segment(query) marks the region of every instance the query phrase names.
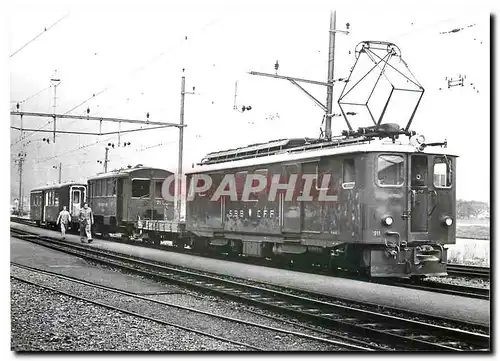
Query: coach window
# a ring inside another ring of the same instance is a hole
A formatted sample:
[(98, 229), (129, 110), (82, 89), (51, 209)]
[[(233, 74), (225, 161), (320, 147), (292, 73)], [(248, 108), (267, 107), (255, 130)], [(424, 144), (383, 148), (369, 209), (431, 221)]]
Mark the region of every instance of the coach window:
[(96, 197), (100, 197), (101, 195), (101, 180), (96, 180), (95, 185), (96, 185), (95, 190), (95, 195)]
[(346, 189), (350, 189), (354, 188), (355, 184), (355, 166), (354, 159), (344, 159), (343, 164), (343, 173), (342, 184), (342, 188)]
[(106, 184), (107, 182), (107, 190), (106, 195), (109, 196), (113, 196), (113, 187), (114, 179), (107, 179)]
[(442, 188), (451, 187), (452, 183), (452, 162), (450, 158), (444, 157), (436, 157), (434, 161), (433, 176), (434, 186)]
[(112, 196), (116, 196), (116, 187), (117, 179), (112, 179), (111, 182), (111, 187), (112, 189), (111, 194)]
[(400, 155), (379, 155), (377, 162), (377, 181), (380, 186), (401, 186), (404, 182), (404, 157)]
[(54, 193), (54, 205), (57, 206), (59, 205), (59, 195), (58, 193)]
[(99, 181), (100, 185), (100, 196), (105, 196), (106, 194), (105, 188), (106, 180), (102, 179)]
[(159, 180), (156, 180), (155, 183), (155, 198), (162, 198), (162, 189), (163, 181)]
[(132, 197), (137, 198), (148, 198), (150, 193), (150, 180), (137, 179), (133, 179), (135, 180), (132, 180)]

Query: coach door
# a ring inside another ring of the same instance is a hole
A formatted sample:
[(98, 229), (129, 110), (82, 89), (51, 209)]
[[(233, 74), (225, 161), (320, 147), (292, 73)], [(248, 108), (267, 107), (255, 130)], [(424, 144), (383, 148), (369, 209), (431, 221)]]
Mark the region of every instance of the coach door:
[(44, 202), (42, 206), (42, 218), (43, 222), (46, 222), (46, 215), (47, 211), (46, 208), (49, 202), (49, 191), (46, 191), (44, 194)]
[(70, 209), (70, 211), (72, 216), (80, 214), (79, 213), (81, 208), (83, 196), (83, 192), (79, 189), (74, 189), (76, 188), (71, 187)]
[(427, 239), (429, 214), (430, 198), (430, 194), (429, 183), (430, 179), (429, 174), (428, 159), (428, 155), (412, 155), (410, 158), (410, 169), (409, 210), (409, 223), (410, 235), (409, 239)]

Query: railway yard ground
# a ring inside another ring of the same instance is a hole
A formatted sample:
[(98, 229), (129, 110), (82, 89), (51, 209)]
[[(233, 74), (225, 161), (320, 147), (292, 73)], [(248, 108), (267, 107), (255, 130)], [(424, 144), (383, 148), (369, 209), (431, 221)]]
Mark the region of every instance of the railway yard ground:
[[(57, 232), (11, 222), (11, 275), (11, 349), (15, 351), (195, 351), (214, 350), (237, 351), (318, 351), (419, 350), (489, 350), (490, 299), (479, 299), (337, 277), (332, 277), (232, 262), (97, 239), (92, 245), (81, 245), (77, 236), (67, 236), (67, 246), (79, 247), (75, 254), (28, 241), (40, 234), (43, 242), (56, 244)], [(173, 268), (163, 276), (152, 277), (143, 270), (159, 264)], [(117, 255), (125, 255), (137, 263), (128, 270), (118, 264)], [(116, 263), (107, 263), (97, 260), (97, 252), (105, 252)], [(471, 282), (478, 288), (489, 288), (489, 280)], [(87, 251), (96, 253), (88, 257), (82, 253)], [(457, 277), (449, 283), (463, 282)], [(176, 272), (187, 273), (180, 277)]]

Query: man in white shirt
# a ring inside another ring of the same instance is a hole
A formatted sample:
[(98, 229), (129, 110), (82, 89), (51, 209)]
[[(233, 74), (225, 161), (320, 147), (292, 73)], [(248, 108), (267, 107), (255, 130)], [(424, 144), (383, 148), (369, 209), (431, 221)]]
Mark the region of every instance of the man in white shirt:
[(65, 239), (66, 229), (68, 228), (69, 224), (71, 221), (71, 216), (69, 212), (67, 211), (66, 206), (63, 206), (63, 210), (59, 213), (56, 223), (59, 224), (60, 222), (61, 231), (61, 235), (63, 240)]

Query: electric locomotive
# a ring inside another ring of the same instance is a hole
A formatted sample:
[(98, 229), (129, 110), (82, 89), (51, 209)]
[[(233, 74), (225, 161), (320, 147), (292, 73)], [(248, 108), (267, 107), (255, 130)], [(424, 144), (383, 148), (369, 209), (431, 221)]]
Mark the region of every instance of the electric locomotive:
[[(187, 183), (204, 191), (196, 192), (187, 203), (186, 230), (192, 234), (191, 245), (195, 248), (214, 248), (251, 257), (282, 258), (310, 264), (327, 264), (331, 267), (365, 272), (373, 277), (446, 276), (447, 255), (445, 245), (455, 243), (455, 186), (454, 173), (456, 156), (446, 151), (445, 143), (431, 149), (423, 143), (415, 146), (398, 141), (377, 141), (373, 136), (405, 133), (396, 125), (386, 126), (371, 130), (372, 136), (352, 137), (324, 142), (301, 139), (282, 140), (208, 154), (198, 168), (188, 171)], [(211, 179), (211, 189), (203, 189), (202, 179)], [(258, 185), (256, 179), (264, 180), (265, 187)], [(322, 192), (326, 199), (319, 199)]]

